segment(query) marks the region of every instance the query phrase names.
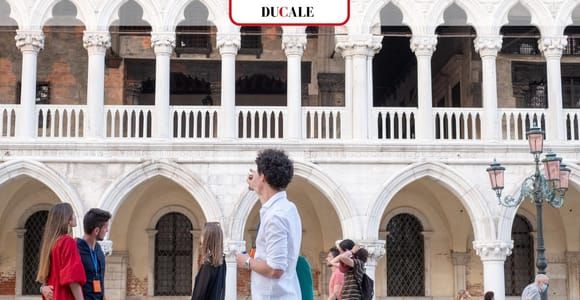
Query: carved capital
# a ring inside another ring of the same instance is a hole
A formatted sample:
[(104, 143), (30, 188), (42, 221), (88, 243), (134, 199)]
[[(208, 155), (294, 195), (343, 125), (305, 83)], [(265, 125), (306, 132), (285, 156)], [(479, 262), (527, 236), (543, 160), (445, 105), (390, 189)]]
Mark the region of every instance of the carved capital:
[(372, 56), (380, 51), (382, 47), (382, 36), (365, 35), (363, 36), (352, 37), (348, 37), (336, 36), (337, 43), (334, 49), (344, 57), (355, 55)]
[(476, 252), (481, 258), (482, 261), (504, 261), (507, 256), (511, 254), (511, 250), (513, 247), (513, 241), (474, 241), (473, 245)]
[(285, 52), (287, 56), (292, 55), (297, 55), (302, 56), (304, 51), (306, 48), (307, 41), (306, 34), (285, 34), (282, 38), (282, 48)]
[(113, 242), (110, 240), (104, 240), (98, 242), (100, 245), (103, 251), (106, 256), (110, 256), (112, 254), (113, 250)]
[(226, 259), (235, 259), (235, 255), (239, 253), (241, 253), (245, 251), (246, 245), (245, 241), (226, 241), (225, 243), (224, 252), (225, 256), (226, 254)]
[(474, 45), (475, 51), (479, 53), (483, 57), (488, 56), (492, 56), (496, 57), (498, 53), (502, 47), (502, 36), (478, 36), (474, 41)]
[(83, 45), (87, 50), (92, 51), (97, 51), (104, 54), (106, 52), (107, 48), (111, 47), (111, 37), (109, 32), (89, 32), (85, 31), (83, 37)]
[(44, 48), (44, 44), (45, 36), (41, 30), (35, 31), (18, 30), (15, 37), (16, 45), (21, 51), (32, 51), (37, 53)]
[(369, 255), (367, 263), (372, 264), (376, 264), (378, 260), (386, 254), (385, 244), (386, 240), (376, 240), (372, 241), (360, 241), (358, 244), (369, 252)]
[(469, 263), (470, 257), (469, 253), (467, 252), (452, 252), (451, 255), (451, 257), (453, 265), (466, 265)]
[(418, 56), (431, 56), (435, 52), (437, 43), (437, 36), (435, 35), (421, 36), (417, 36), (413, 35), (410, 41), (410, 46), (412, 51)]
[(543, 53), (546, 58), (560, 58), (564, 49), (565, 49), (568, 43), (567, 36), (560, 36), (556, 37), (543, 37), (538, 40), (538, 46), (539, 50)]
[(156, 54), (165, 54), (170, 55), (175, 47), (176, 43), (175, 32), (151, 32), (151, 46), (153, 47)]
[(217, 47), (222, 55), (225, 54), (237, 54), (238, 50), (241, 46), (241, 38), (240, 34), (222, 34), (218, 33), (216, 39), (216, 43)]

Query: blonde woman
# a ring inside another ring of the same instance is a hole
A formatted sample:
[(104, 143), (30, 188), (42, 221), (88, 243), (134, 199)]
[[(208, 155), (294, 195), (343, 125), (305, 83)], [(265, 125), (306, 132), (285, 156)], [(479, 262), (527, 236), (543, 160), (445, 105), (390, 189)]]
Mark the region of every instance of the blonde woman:
[(52, 300), (83, 300), (82, 287), (86, 281), (85, 271), (80, 257), (76, 242), (69, 234), (72, 227), (76, 227), (76, 220), (71, 205), (67, 203), (59, 203), (51, 208), (49, 212), (43, 235), (42, 243), (39, 258), (40, 259), (37, 277), (37, 281), (45, 285), (49, 285), (54, 287), (53, 296)]
[(226, 268), (225, 260), (223, 252), (223, 232), (218, 222), (210, 222), (205, 224), (204, 228), (202, 232), (200, 250), (202, 262), (200, 269), (195, 279), (195, 285), (192, 294), (192, 300), (223, 300), (225, 297), (225, 290)]

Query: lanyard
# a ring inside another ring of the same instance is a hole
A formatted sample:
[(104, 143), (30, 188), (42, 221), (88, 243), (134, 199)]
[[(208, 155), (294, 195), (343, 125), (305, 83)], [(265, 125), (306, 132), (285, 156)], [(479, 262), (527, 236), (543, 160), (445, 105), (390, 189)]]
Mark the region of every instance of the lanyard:
[(95, 272), (96, 277), (98, 278), (99, 276), (99, 265), (97, 257), (96, 251), (92, 250), (89, 248), (91, 256), (91, 258)]

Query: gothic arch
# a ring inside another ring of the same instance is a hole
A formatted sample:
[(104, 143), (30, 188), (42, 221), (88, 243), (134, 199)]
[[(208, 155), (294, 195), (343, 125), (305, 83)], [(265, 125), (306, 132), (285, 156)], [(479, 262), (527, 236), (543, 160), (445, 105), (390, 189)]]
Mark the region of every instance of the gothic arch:
[(543, 35), (546, 34), (547, 26), (553, 25), (553, 20), (550, 12), (543, 3), (539, 0), (529, 0), (525, 1), (515, 0), (507, 0), (501, 2), (494, 12), (491, 20), (498, 20), (497, 27), (497, 33), (499, 33), (500, 28), (504, 25), (508, 23), (508, 16), (510, 11), (518, 2), (522, 4), (528, 11), (532, 17), (531, 24), (537, 27)]
[[(322, 193), (331, 204), (341, 221), (341, 229), (344, 236), (352, 236), (356, 229), (355, 226), (347, 226), (349, 221), (353, 219), (353, 210), (348, 199), (344, 193), (340, 188), (331, 178), (312, 164), (294, 161), (294, 175), (300, 177), (312, 185)], [(245, 190), (242, 194), (240, 199), (234, 208), (230, 226), (230, 233), (228, 237), (232, 240), (243, 240), (244, 233), (246, 222), (254, 205), (258, 202), (258, 198), (255, 193)]]
[[(52, 10), (56, 4), (62, 0), (47, 0), (45, 1), (36, 1), (35, 6), (31, 9), (32, 12), (30, 16), (30, 28), (42, 28), (47, 21), (52, 18)], [(87, 27), (91, 24), (95, 24), (94, 17), (94, 8), (91, 1), (73, 0), (67, 0), (74, 4), (77, 9), (77, 13), (76, 18), (79, 20)]]
[(11, 10), (10, 17), (11, 18), (17, 23), (19, 28), (22, 29), (25, 27), (25, 20), (27, 20), (26, 8), (25, 7), (23, 1), (17, 0), (6, 0), (6, 1), (10, 7)]
[(187, 208), (183, 206), (179, 205), (170, 205), (164, 207), (156, 212), (155, 213), (150, 220), (148, 228), (154, 229), (161, 218), (167, 214), (172, 213), (180, 213), (188, 218), (192, 225), (194, 230), (202, 228), (203, 224), (200, 224), (200, 220), (198, 220), (193, 212)]
[(141, 184), (154, 177), (161, 176), (166, 178), (176, 183), (187, 191), (198, 203), (207, 221), (222, 221), (223, 217), (221, 209), (217, 203), (216, 198), (201, 179), (174, 163), (156, 161), (142, 164), (124, 176), (108, 188), (102, 198), (98, 207), (102, 208), (111, 212), (114, 218), (117, 211), (131, 192)]
[[(108, 31), (111, 24), (118, 18), (118, 14), (119, 10), (128, 0), (118, 1), (120, 0), (107, 0), (103, 5), (97, 18), (96, 29), (104, 31)], [(153, 29), (161, 26), (161, 17), (158, 12), (159, 10), (155, 4), (150, 0), (134, 0), (143, 10), (143, 15), (142, 19), (150, 24)]]
[(577, 0), (566, 0), (561, 4), (555, 20), (557, 29), (560, 31), (555, 33), (559, 34), (563, 34), (566, 27), (573, 23), (572, 14), (576, 8), (577, 9), (580, 4)]
[(79, 225), (74, 230), (76, 235), (82, 234), (81, 227), (83, 216), (85, 210), (82, 202), (75, 188), (69, 183), (58, 173), (40, 162), (24, 160), (15, 160), (0, 164), (0, 186), (11, 180), (21, 176), (27, 176), (36, 180), (45, 185), (55, 193), (60, 200), (60, 201), (68, 203), (72, 206)]
[(396, 6), (401, 12), (403, 16), (402, 22), (410, 28), (412, 32), (417, 33), (421, 32), (419, 25), (421, 23), (416, 19), (422, 17), (416, 13), (420, 11), (415, 5), (415, 1), (387, 0), (376, 0), (371, 2), (361, 16), (362, 28), (363, 32), (369, 33), (371, 29), (376, 23), (377, 18), (379, 23), (381, 18), (379, 18), (381, 11), (389, 2)]
[[(172, 7), (173, 9), (168, 10), (166, 14), (163, 17), (163, 29), (169, 31), (175, 31), (176, 27), (181, 21), (185, 20), (185, 10), (190, 3), (197, 0), (174, 0), (168, 4), (168, 7)], [(198, 0), (205, 6), (208, 11), (208, 21), (214, 24), (214, 26), (218, 27), (218, 32), (223, 26), (224, 21), (222, 16), (224, 11), (227, 11), (227, 7), (223, 7), (219, 1), (211, 0)]]
[(484, 10), (478, 2), (473, 0), (438, 0), (432, 5), (433, 9), (429, 15), (429, 19), (427, 24), (428, 28), (432, 28), (434, 30), (440, 25), (444, 23), (444, 14), (447, 9), (454, 3), (462, 9), (465, 13), (467, 17), (466, 24), (472, 26), (479, 33), (478, 26), (481, 22), (481, 12)]
[(379, 233), (382, 217), (388, 205), (395, 195), (402, 189), (409, 184), (419, 179), (426, 177), (432, 178), (445, 187), (459, 199), (469, 215), (470, 221), (473, 227), (475, 240), (485, 240), (490, 239), (495, 230), (494, 224), (490, 222), (492, 216), (486, 204), (486, 200), (472, 183), (468, 182), (463, 176), (453, 169), (442, 163), (425, 162), (410, 165), (389, 179), (376, 198), (377, 200), (368, 207), (366, 215), (369, 219), (365, 237), (368, 239), (375, 239)]

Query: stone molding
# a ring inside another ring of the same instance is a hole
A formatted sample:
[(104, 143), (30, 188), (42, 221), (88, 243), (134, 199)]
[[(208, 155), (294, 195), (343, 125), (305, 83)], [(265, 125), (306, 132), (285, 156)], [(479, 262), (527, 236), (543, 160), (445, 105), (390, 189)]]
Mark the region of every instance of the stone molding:
[(505, 261), (506, 257), (511, 254), (513, 246), (513, 241), (474, 241), (473, 245), (476, 252), (481, 258), (482, 261)]
[(480, 53), (480, 56), (484, 57), (487, 56), (492, 56), (496, 57), (498, 53), (501, 49), (503, 40), (501, 35), (497, 36), (478, 36), (474, 41), (474, 47), (476, 52)]
[(411, 38), (410, 45), (412, 51), (418, 56), (431, 56), (435, 52), (437, 43), (437, 35), (426, 35), (424, 36), (414, 36)]
[(546, 58), (560, 58), (564, 49), (565, 49), (568, 43), (567, 40), (567, 36), (558, 36), (556, 37), (543, 37), (538, 40), (538, 46), (539, 50), (543, 53)]
[(171, 54), (176, 44), (175, 32), (166, 32), (156, 33), (152, 32), (151, 35), (151, 45), (154, 50), (155, 54)]
[(89, 32), (85, 31), (83, 35), (83, 44), (84, 48), (90, 51), (92, 50), (96, 50), (103, 53), (105, 52), (107, 48), (111, 47), (111, 37), (109, 32)]
[(39, 30), (38, 31), (34, 31), (18, 30), (15, 38), (16, 42), (16, 46), (22, 51), (33, 51), (37, 53), (44, 48), (45, 37), (43, 32)]

